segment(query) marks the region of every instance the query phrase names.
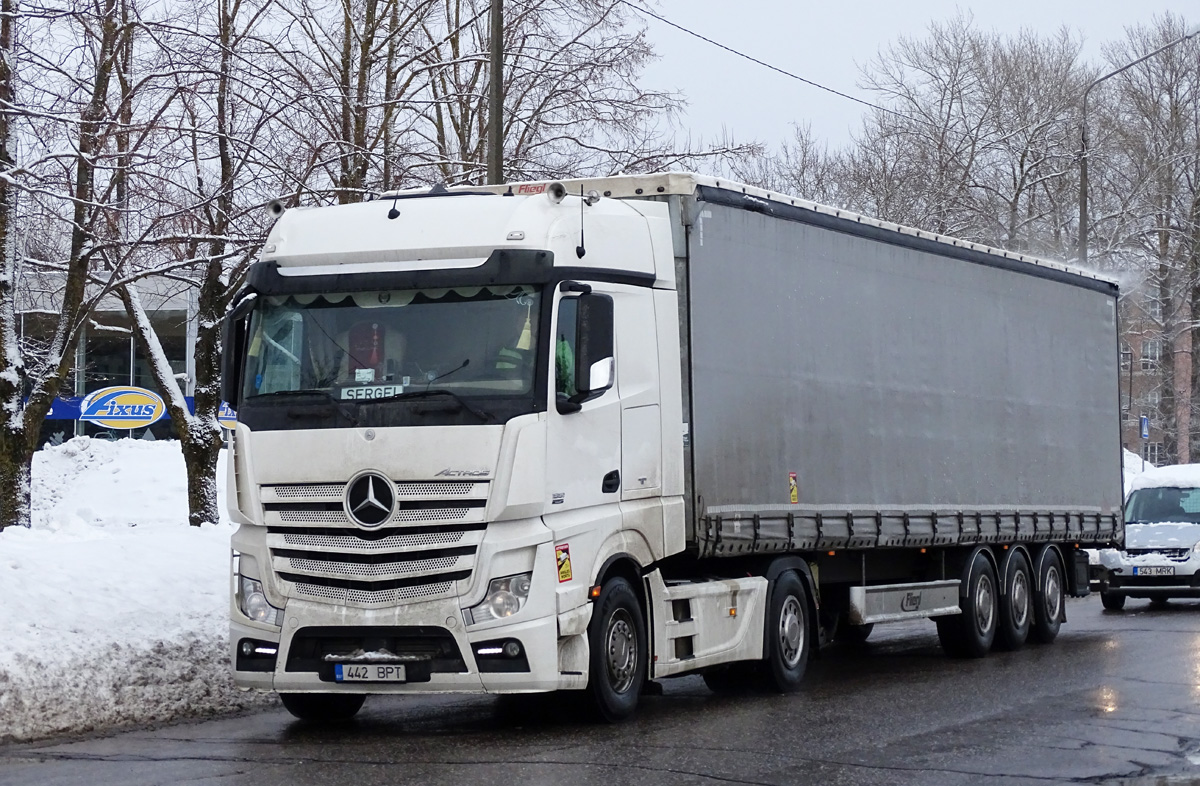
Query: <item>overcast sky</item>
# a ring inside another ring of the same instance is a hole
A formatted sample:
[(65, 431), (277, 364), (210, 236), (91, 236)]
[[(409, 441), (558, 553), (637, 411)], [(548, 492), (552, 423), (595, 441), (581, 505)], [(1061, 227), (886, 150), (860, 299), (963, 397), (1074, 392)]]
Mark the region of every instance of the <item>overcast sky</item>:
[[(1013, 34), (1024, 27), (1049, 34), (1065, 24), (1084, 37), (1084, 58), (1100, 63), (1102, 44), (1122, 38), (1126, 27), (1146, 22), (1167, 11), (1184, 16), (1190, 26), (1200, 22), (1200, 4), (1193, 0), (994, 0), (985, 3), (948, 0), (858, 0), (850, 2), (813, 2), (809, 0), (660, 0), (649, 7), (661, 16), (726, 45), (823, 85), (872, 101), (874, 96), (857, 88), (861, 67), (898, 35), (923, 36), (931, 21), (947, 21), (960, 10), (972, 13), (977, 28)], [(809, 123), (816, 137), (840, 147), (859, 126), (864, 107), (758, 66), (650, 18), (646, 20), (647, 32), (661, 58), (645, 71), (644, 86), (683, 91), (689, 103), (683, 129), (710, 142), (726, 128), (739, 139), (757, 139), (772, 145), (791, 135), (791, 123)]]

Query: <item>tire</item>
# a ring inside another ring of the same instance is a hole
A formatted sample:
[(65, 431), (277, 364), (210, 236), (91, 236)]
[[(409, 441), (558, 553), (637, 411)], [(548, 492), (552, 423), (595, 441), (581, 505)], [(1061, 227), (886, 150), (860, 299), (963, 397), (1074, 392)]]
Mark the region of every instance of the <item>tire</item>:
[(999, 598), (995, 571), (984, 553), (978, 552), (968, 567), (966, 597), (962, 602), (962, 610), (960, 614), (935, 618), (940, 642), (948, 655), (960, 658), (980, 658), (987, 654), (995, 640), (999, 619)]
[(874, 623), (870, 623), (863, 625), (852, 625), (845, 621), (844, 617), (839, 622), (834, 638), (836, 642), (854, 645), (860, 645), (866, 643), (874, 628)]
[(1065, 599), (1065, 575), (1061, 561), (1055, 551), (1044, 552), (1040, 562), (1037, 589), (1034, 594), (1034, 622), (1031, 631), (1031, 638), (1038, 643), (1047, 644), (1052, 643), (1057, 636), (1064, 617)]
[(707, 687), (715, 693), (732, 693), (761, 688), (761, 670), (756, 667), (762, 665), (758, 662), (739, 662), (716, 667), (705, 671), (702, 676)]
[(1111, 611), (1122, 611), (1126, 602), (1126, 595), (1121, 593), (1107, 590), (1101, 591), (1101, 599), (1104, 609)]
[(1033, 580), (1028, 560), (1021, 551), (1012, 551), (1006, 563), (1007, 581), (1006, 579), (1007, 592), (1000, 598), (1000, 617), (994, 645), (998, 650), (1011, 651), (1019, 649), (1027, 640), (1032, 624), (1034, 614), (1033, 605)]
[(354, 717), (364, 704), (365, 695), (359, 694), (284, 693), (280, 693), (280, 697), (285, 708), (295, 717), (302, 720), (321, 723), (333, 723), (347, 721)]
[(588, 630), (590, 657), (588, 691), (595, 714), (602, 722), (617, 722), (632, 716), (636, 710), (641, 688), (645, 680), (648, 648), (643, 614), (640, 602), (629, 581), (620, 576), (606, 582), (596, 603)]
[(768, 686), (785, 694), (798, 690), (801, 685), (811, 652), (810, 613), (807, 595), (804, 584), (794, 571), (786, 571), (776, 579), (772, 588), (766, 623), (766, 659), (763, 670)]

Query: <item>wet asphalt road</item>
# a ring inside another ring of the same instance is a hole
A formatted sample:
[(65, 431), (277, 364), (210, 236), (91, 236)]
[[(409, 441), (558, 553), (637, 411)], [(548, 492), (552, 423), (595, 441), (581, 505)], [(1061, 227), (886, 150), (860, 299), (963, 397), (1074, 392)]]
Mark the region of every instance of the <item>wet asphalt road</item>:
[(806, 689), (795, 695), (714, 695), (697, 676), (665, 682), (665, 695), (646, 698), (636, 720), (614, 727), (581, 722), (563, 702), (464, 697), (372, 698), (352, 725), (324, 730), (296, 722), (280, 708), (252, 715), (81, 739), (0, 746), (0, 784), (115, 786), (176, 783), (269, 786), (409, 784), (590, 786), (696, 784), (1040, 784), (1055, 783), (1200, 784), (1200, 601), (1173, 601), (1167, 608), (1151, 610), (1146, 601), (1129, 601), (1125, 613), (1103, 612), (1096, 596), (1068, 603), (1069, 620), (1056, 643), (968, 662), (943, 657), (931, 622), (878, 627), (867, 646), (827, 648), (811, 668)]

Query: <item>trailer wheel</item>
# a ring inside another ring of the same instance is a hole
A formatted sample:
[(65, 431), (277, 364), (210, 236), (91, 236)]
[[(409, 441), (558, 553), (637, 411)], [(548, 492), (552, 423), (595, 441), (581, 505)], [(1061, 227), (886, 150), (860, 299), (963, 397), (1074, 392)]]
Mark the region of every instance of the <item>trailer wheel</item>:
[(772, 590), (767, 619), (767, 652), (765, 674), (771, 687), (785, 693), (795, 691), (799, 688), (805, 672), (810, 653), (809, 609), (807, 594), (803, 583), (794, 571), (786, 571), (776, 579)]
[(1033, 615), (1032, 580), (1029, 562), (1021, 551), (1013, 551), (1006, 564), (1008, 592), (1002, 597), (1000, 604), (1000, 618), (995, 643), (996, 648), (1010, 651), (1018, 649), (1025, 643), (1031, 627)]
[(346, 721), (354, 717), (364, 704), (365, 694), (280, 693), (280, 698), (285, 708), (294, 716), (302, 720), (314, 722), (335, 722)]
[(1112, 611), (1122, 611), (1125, 605), (1127, 596), (1118, 592), (1107, 590), (1101, 591), (1101, 599), (1104, 609)]
[(1034, 622), (1031, 634), (1035, 641), (1045, 644), (1053, 643), (1058, 634), (1064, 614), (1065, 596), (1065, 576), (1059, 556), (1051, 550), (1041, 561), (1038, 584), (1040, 588), (1034, 595)]
[(595, 605), (588, 632), (590, 652), (590, 673), (588, 687), (594, 710), (601, 721), (616, 722), (629, 717), (635, 712), (647, 665), (647, 646), (644, 619), (639, 600), (629, 582), (621, 577), (615, 577), (605, 584)]
[(962, 613), (935, 618), (939, 639), (946, 653), (953, 657), (966, 658), (978, 658), (987, 655), (995, 638), (999, 615), (999, 603), (995, 573), (990, 562), (981, 551), (976, 554), (968, 569), (966, 598), (962, 601)]

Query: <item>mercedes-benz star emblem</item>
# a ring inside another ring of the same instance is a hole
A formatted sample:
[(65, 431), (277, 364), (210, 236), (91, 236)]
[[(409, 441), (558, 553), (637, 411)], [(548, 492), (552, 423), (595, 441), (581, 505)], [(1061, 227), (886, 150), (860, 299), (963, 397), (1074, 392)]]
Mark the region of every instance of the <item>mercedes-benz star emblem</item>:
[(380, 475), (366, 472), (350, 482), (347, 487), (345, 503), (346, 511), (352, 521), (363, 528), (376, 528), (391, 516), (395, 501), (390, 483)]

